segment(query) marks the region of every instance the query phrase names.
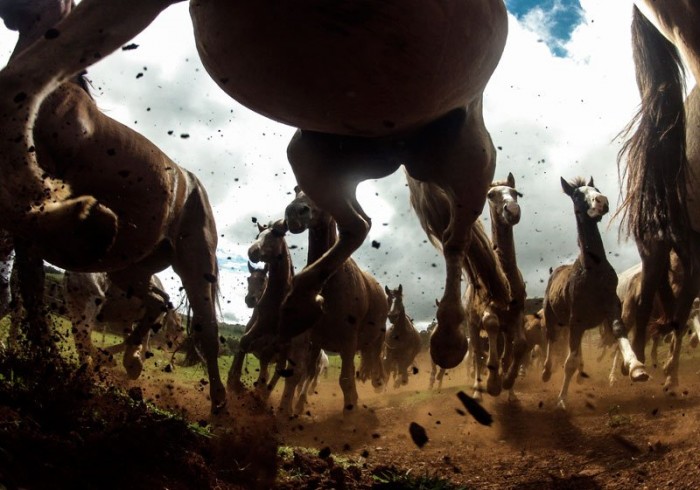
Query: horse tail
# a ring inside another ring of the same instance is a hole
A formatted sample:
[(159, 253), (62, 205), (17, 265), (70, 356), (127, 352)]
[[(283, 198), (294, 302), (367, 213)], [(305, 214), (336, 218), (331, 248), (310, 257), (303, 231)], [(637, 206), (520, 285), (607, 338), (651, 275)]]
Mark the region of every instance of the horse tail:
[[(687, 170), (684, 99), (684, 70), (678, 50), (634, 6), (632, 29), (633, 52), (636, 69), (636, 78), (641, 100), (639, 111), (621, 134), (629, 137), (618, 154), (618, 166), (622, 179), (626, 179), (626, 195), (618, 212), (622, 217), (621, 230), (626, 227), (626, 235), (633, 235), (639, 245), (652, 240), (668, 241), (685, 257), (689, 256), (687, 233), (689, 220), (685, 206)], [(626, 156), (626, 168), (621, 164)]]
[(491, 242), (486, 233), (481, 220), (477, 219), (472, 227), (471, 238), (465, 259), (464, 268), (470, 282), (475, 289), (484, 288), (496, 304), (507, 306), (511, 301), (511, 292), (509, 284), (495, 253)]

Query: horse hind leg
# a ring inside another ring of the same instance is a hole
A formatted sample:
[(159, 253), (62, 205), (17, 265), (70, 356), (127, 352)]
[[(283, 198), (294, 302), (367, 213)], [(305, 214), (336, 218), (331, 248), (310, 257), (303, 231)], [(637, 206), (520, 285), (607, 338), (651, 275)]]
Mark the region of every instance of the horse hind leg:
[(486, 381), (487, 391), (491, 396), (498, 396), (502, 389), (502, 380), (499, 368), (498, 343), (498, 338), (500, 331), (500, 324), (497, 316), (491, 313), (485, 313), (482, 319), (482, 324), (488, 335), (489, 343), (489, 352), (487, 360), (487, 368), (488, 372)]

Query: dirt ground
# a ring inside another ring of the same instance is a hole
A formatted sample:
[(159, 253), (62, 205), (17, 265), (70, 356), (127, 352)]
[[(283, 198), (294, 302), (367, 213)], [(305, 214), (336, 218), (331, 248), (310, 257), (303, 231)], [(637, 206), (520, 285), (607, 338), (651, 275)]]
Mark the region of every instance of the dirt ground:
[[(664, 392), (662, 369), (650, 367), (651, 381), (636, 385), (621, 376), (614, 388), (608, 385), (610, 355), (598, 364), (596, 351), (585, 357), (587, 378), (580, 384), (572, 383), (567, 412), (555, 408), (562, 373), (556, 371), (549, 383), (542, 383), (535, 368), (516, 383), (517, 403), (509, 403), (505, 393), (495, 399), (485, 394), (483, 406), (493, 417), (492, 426), (481, 425), (469, 414), (456, 395), (460, 390), (472, 395), (463, 365), (448, 373), (441, 391), (428, 391), (429, 364), (427, 354), (421, 354), (408, 386), (376, 394), (370, 385), (359, 384), (360, 405), (352, 418), (341, 415), (342, 399), (335, 371), (320, 382), (305, 415), (288, 420), (274, 416), (280, 390), (278, 386), (267, 406), (246, 397), (231, 401), (229, 415), (209, 418), (206, 381), (174, 382), (172, 376), (160, 369), (152, 369), (140, 381), (128, 382), (116, 375), (114, 382), (127, 388), (133, 400), (151, 400), (158, 406), (181, 414), (192, 423), (212, 430), (205, 442), (188, 446), (189, 452), (173, 463), (196, 460), (197, 479), (192, 480), (193, 470), (178, 484), (179, 471), (164, 464), (152, 471), (135, 468), (148, 474), (143, 488), (190, 488), (193, 480), (202, 488), (470, 488), (486, 489), (523, 488), (611, 488), (700, 488), (700, 463), (696, 455), (700, 428), (700, 353), (686, 347), (681, 369), (680, 386), (672, 392)], [(419, 449), (408, 430), (412, 422), (423, 428), (428, 441)], [(7, 458), (6, 440), (0, 440), (0, 483), (3, 475), (3, 458)], [(201, 477), (209, 465), (221, 469), (216, 477)], [(109, 481), (101, 480), (101, 484), (83, 488), (110, 488)], [(0, 427), (7, 431), (7, 416), (0, 418)], [(241, 477), (229, 474), (232, 466), (241, 472)], [(171, 449), (168, 458), (178, 451)]]

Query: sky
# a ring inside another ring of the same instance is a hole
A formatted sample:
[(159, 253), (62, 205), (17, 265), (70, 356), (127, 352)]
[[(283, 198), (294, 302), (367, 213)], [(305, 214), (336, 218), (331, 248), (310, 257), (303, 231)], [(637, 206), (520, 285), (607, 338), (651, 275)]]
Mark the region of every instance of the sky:
[[(543, 296), (550, 268), (573, 261), (578, 253), (576, 230), (571, 200), (561, 191), (560, 177), (593, 176), (596, 186), (610, 199), (611, 212), (599, 225), (611, 264), (619, 273), (640, 261), (633, 241), (618, 240), (619, 220), (610, 219), (621, 200), (616, 156), (622, 142), (616, 137), (635, 112), (638, 102), (630, 44), (631, 2), (603, 0), (506, 0), (509, 13), (509, 35), (504, 54), (485, 92), (484, 120), (498, 150), (496, 180), (513, 173), (519, 190), (522, 218), (515, 230), (518, 263), (527, 283), (528, 297)], [(285, 205), (293, 198), (295, 179), (286, 160), (286, 146), (295, 129), (270, 120), (251, 111), (229, 98), (211, 81), (201, 65), (196, 52), (186, 1), (168, 8), (134, 42), (138, 49), (117, 52), (88, 69), (97, 104), (105, 113), (147, 136), (180, 165), (194, 172), (205, 185), (213, 207), (219, 233), (219, 256), (222, 313), (227, 322), (247, 323), (252, 311), (244, 305), (247, 270), (247, 249), (258, 233), (254, 219), (264, 223), (283, 217)], [(441, 297), (444, 284), (444, 260), (426, 238), (410, 208), (403, 169), (386, 178), (361, 184), (357, 198), (374, 222), (368, 238), (353, 256), (361, 267), (371, 272), (383, 286), (403, 285), (407, 313), (423, 328), (435, 317), (435, 299)], [(307, 235), (288, 235), (296, 271), (305, 265)], [(2, 26), (0, 30), (0, 66), (4, 66), (17, 37)], [(159, 274), (177, 304), (180, 282), (170, 268)], [(483, 218), (488, 223), (488, 205)]]

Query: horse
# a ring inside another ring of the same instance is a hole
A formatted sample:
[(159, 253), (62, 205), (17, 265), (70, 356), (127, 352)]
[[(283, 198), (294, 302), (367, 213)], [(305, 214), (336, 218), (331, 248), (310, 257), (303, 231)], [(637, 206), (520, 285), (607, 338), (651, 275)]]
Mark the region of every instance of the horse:
[[(508, 32), (508, 16), (503, 0), (440, 1), (410, 0), (341, 4), (312, 1), (274, 4), (220, 0), (190, 0), (196, 47), (206, 70), (223, 91), (252, 110), (298, 129), (286, 150), (296, 180), (318, 207), (331, 214), (340, 231), (337, 243), (295, 277), (293, 287), (283, 306), (283, 334), (289, 338), (314, 324), (323, 313), (320, 291), (365, 239), (372, 223), (355, 196), (358, 183), (392, 174), (402, 163), (411, 176), (444, 192), (449, 209), (444, 248), (446, 270), (443, 296), (437, 314), (439, 325), (431, 339), (431, 357), (446, 369), (459, 364), (468, 348), (461, 326), (465, 319), (460, 290), (461, 266), (471, 235), (470, 231), (483, 206), (495, 166), (496, 151), (483, 119), (483, 93), (502, 56)], [(180, 0), (143, 0), (127, 8), (121, 0), (85, 0), (53, 30), (23, 51), (0, 73), (0, 116), (3, 134), (18, 135), (0, 142), (4, 183), (0, 195), (0, 224), (14, 233), (34, 237), (54, 263), (89, 269), (94, 258), (105, 261), (120, 244), (121, 223), (112, 200), (92, 189), (75, 186), (73, 174), (63, 178), (73, 192), (64, 197), (56, 174), (45, 176), (34, 151), (33, 125), (44, 98), (72, 76), (120, 47), (145, 28), (164, 8)], [(42, 0), (59, 6), (70, 0)]]
[[(287, 231), (284, 220), (278, 220), (265, 226), (258, 223), (258, 236), (248, 249), (249, 260), (254, 263), (263, 262), (265, 268), (254, 268), (249, 265), (248, 292), (246, 296), (246, 304), (253, 307), (253, 312), (240, 341), (228, 374), (227, 385), (229, 390), (236, 393), (243, 390), (241, 379), (243, 363), (247, 353), (253, 353), (260, 361), (259, 375), (254, 385), (260, 394), (265, 397), (271, 393), (279, 379), (281, 369), (286, 362), (274, 342), (278, 335), (281, 304), (291, 287), (294, 270), (289, 249), (284, 238)], [(272, 378), (268, 381), (268, 366), (273, 362), (278, 366)]]
[(403, 289), (401, 283), (396, 289), (390, 289), (385, 285), (385, 291), (389, 306), (388, 319), (391, 325), (386, 334), (384, 355), (385, 389), (389, 380), (393, 374), (394, 380), (394, 387), (397, 388), (408, 383), (408, 372), (421, 348), (421, 339), (419, 333), (406, 313), (403, 301)]
[[(633, 348), (641, 362), (645, 360), (646, 329), (652, 314), (655, 294), (660, 298), (665, 323), (678, 335), (686, 325), (692, 303), (700, 290), (700, 207), (696, 197), (700, 188), (700, 134), (697, 129), (700, 122), (700, 94), (695, 87), (685, 100), (685, 74), (684, 65), (688, 66), (696, 82), (700, 81), (700, 38), (697, 28), (700, 17), (700, 6), (693, 2), (676, 2), (668, 0), (635, 0), (633, 9), (632, 40), (637, 82), (641, 100), (639, 111), (623, 131), (626, 139), (618, 155), (618, 163), (626, 180), (626, 196), (620, 209), (626, 234), (634, 237), (643, 264), (639, 305), (636, 311), (636, 333), (633, 340)], [(668, 278), (671, 251), (677, 253), (685, 274), (676, 296), (672, 293)]]
[[(77, 272), (105, 272), (113, 285), (140, 299), (146, 312), (126, 342), (124, 366), (130, 378), (137, 378), (144, 367), (138, 348), (153, 323), (162, 313), (163, 296), (152, 288), (151, 276), (170, 265), (180, 278), (192, 309), (194, 334), (201, 345), (207, 365), (212, 412), (219, 412), (225, 405), (225, 389), (220, 377), (217, 360), (219, 344), (216, 310), (218, 297), (217, 232), (206, 191), (195, 175), (179, 166), (145, 137), (102, 113), (89, 93), (85, 78), (66, 67), (51, 82), (20, 105), (29, 110), (26, 131), (9, 131), (19, 136), (13, 146), (31, 153), (31, 178), (23, 183), (15, 182), (30, 215), (29, 222), (6, 215), (0, 224), (13, 235), (22, 296), (28, 315), (28, 337), (40, 346), (48, 336), (48, 327), (41, 308), (44, 259), (66, 270)], [(61, 41), (54, 44), (54, 49), (72, 37), (61, 30), (83, 24), (81, 11), (91, 10), (89, 3), (82, 3), (74, 9), (70, 0), (16, 2), (1, 0), (0, 15), (8, 27), (19, 31), (19, 39), (9, 62), (1, 73), (10, 74), (25, 63), (46, 68), (44, 56), (35, 50), (52, 33), (61, 32)], [(6, 177), (24, 164), (3, 149), (2, 173)], [(0, 193), (6, 196), (13, 184), (6, 180)], [(2, 119), (15, 117), (1, 109)], [(39, 87), (32, 82), (27, 87), (30, 92)], [(47, 196), (51, 202), (41, 203)]]
[[(340, 269), (329, 277), (321, 293), (324, 299), (323, 314), (310, 328), (310, 350), (307, 359), (307, 372), (312, 372), (321, 349), (339, 353), (341, 358), (341, 369), (339, 382), (344, 398), (344, 414), (350, 415), (357, 406), (358, 397), (355, 380), (365, 381), (370, 379), (375, 390), (381, 390), (385, 379), (382, 357), (389, 306), (383, 289), (373, 276), (359, 267), (353, 259), (348, 258)], [(330, 214), (324, 211), (303, 191), (297, 186), (295, 190), (295, 197), (285, 208), (285, 221), (290, 232), (297, 234), (308, 230), (308, 244), (307, 263), (312, 264), (321, 256), (329, 252), (339, 239), (336, 223)], [(297, 381), (291, 376), (285, 379), (285, 397), (290, 400)], [(303, 387), (295, 411), (302, 414), (308, 390)], [(356, 375), (354, 360), (356, 351), (361, 352), (361, 365)], [(294, 364), (299, 366), (303, 361), (290, 357)]]
[[(509, 388), (509, 396), (512, 401), (515, 397), (512, 387), (513, 382), (508, 376), (516, 377), (516, 370), (521, 366), (527, 350), (527, 344), (524, 328), (524, 319), (525, 301), (527, 297), (525, 283), (521, 272), (518, 267), (516, 257), (513, 227), (519, 223), (521, 214), (518, 198), (523, 194), (516, 190), (515, 179), (510, 171), (505, 180), (492, 182), (487, 197), (491, 221), (492, 234), (491, 238), (498, 262), (508, 283), (511, 300), (506, 311), (499, 312), (499, 318), (504, 336), (504, 350), (501, 356), (502, 372), (507, 373), (504, 382)], [(508, 370), (512, 365), (512, 371)]]
[(642, 362), (638, 360), (627, 338), (627, 333), (621, 318), (622, 313), (620, 301), (616, 293), (618, 277), (607, 258), (597, 225), (609, 209), (608, 199), (596, 188), (592, 177), (587, 181), (579, 177), (570, 182), (560, 178), (562, 190), (572, 199), (578, 232), (579, 254), (574, 263), (560, 266), (552, 271), (546, 287), (543, 304), (547, 345), (546, 356), (542, 373), (542, 381), (549, 381), (551, 374), (553, 347), (559, 329), (563, 326), (569, 326), (569, 351), (564, 365), (565, 377), (558, 398), (558, 407), (565, 409), (570, 380), (577, 369), (583, 374), (583, 364), (581, 350), (581, 341), (584, 332), (603, 323), (606, 331), (611, 333), (616, 339), (623, 357), (623, 372), (628, 373), (631, 380), (637, 382), (646, 381), (649, 377)]
[[(131, 335), (135, 323), (139, 323), (147, 312), (140, 298), (130, 295), (111, 282), (107, 273), (87, 273), (65, 272), (63, 279), (63, 294), (66, 310), (66, 314), (72, 325), (72, 330), (79, 362), (89, 364), (114, 364), (113, 354), (124, 351), (128, 345), (124, 342), (102, 349), (97, 349), (92, 342), (91, 334), (97, 325), (106, 330), (109, 325), (127, 338)], [(178, 335), (183, 329), (180, 317), (173, 307), (160, 279), (154, 274), (150, 281), (150, 288), (162, 298), (161, 313), (151, 325), (151, 330), (157, 332), (162, 330), (171, 336)], [(136, 350), (136, 355), (143, 358), (148, 349), (148, 345), (140, 344)]]
[[(663, 367), (665, 377), (664, 388), (667, 392), (678, 385), (678, 374), (682, 340), (685, 332), (690, 328), (697, 332), (695, 313), (697, 309), (695, 300), (687, 322), (683, 328), (669, 330), (669, 325), (664, 319), (664, 313), (661, 299), (658, 293), (654, 296), (651, 313), (647, 327), (650, 333), (649, 337), (652, 342), (651, 353), (652, 364), (656, 365), (658, 361), (657, 350), (661, 339), (671, 335), (671, 346), (670, 355)], [(636, 331), (640, 328), (635, 322), (637, 318), (637, 311), (641, 306), (641, 299), (643, 272), (643, 265), (641, 262), (619, 274), (617, 293), (622, 305), (622, 319), (629, 331)], [(671, 251), (670, 256), (668, 279), (674, 296), (678, 295), (682, 286), (684, 274), (681, 263), (677, 254)], [(616, 378), (614, 373), (619, 354), (616, 350), (611, 371), (609, 376), (610, 384), (614, 383)]]

